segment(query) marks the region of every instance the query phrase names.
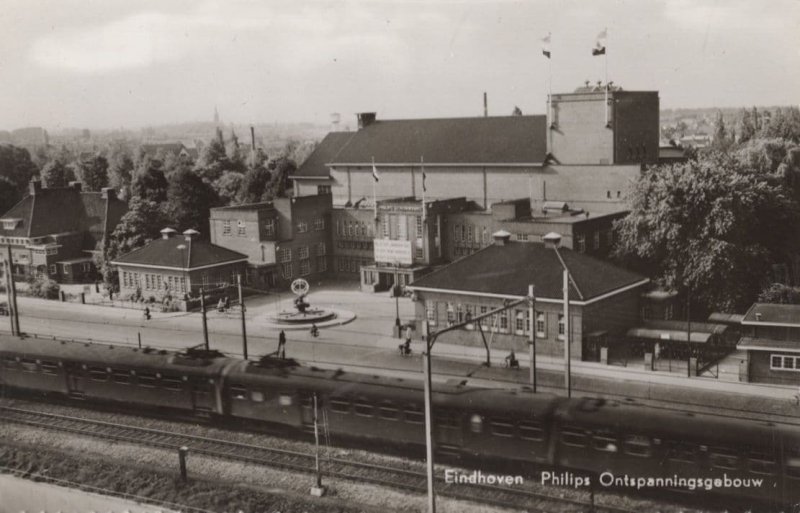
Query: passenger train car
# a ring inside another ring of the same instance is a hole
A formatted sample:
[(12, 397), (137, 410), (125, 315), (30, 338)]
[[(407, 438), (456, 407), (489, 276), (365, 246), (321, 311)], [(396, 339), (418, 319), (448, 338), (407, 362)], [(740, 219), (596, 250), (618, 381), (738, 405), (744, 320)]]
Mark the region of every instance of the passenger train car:
[[(788, 504), (800, 501), (800, 429), (762, 422), (653, 409), (598, 399), (569, 399), (521, 390), (499, 390), (460, 386), (434, 386), (434, 439), (438, 453), (495, 461), (527, 463), (586, 474), (655, 478), (689, 477), (695, 480), (722, 479), (724, 485), (712, 491), (729, 496)], [(89, 402), (102, 402), (156, 409), (209, 420), (236, 419), (307, 431), (313, 422), (313, 396), (325, 414), (330, 435), (412, 447), (424, 446), (423, 383), (404, 379), (306, 367), (291, 360), (262, 359), (254, 362), (230, 358), (218, 352), (192, 349), (179, 353), (96, 344), (0, 336), (0, 386), (62, 396)], [(763, 479), (762, 486), (724, 486), (725, 479)]]

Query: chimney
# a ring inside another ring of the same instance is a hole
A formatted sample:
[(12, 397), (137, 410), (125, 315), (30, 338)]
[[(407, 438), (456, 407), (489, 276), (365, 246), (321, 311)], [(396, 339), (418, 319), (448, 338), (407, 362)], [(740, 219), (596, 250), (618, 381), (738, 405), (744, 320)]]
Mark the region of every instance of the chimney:
[(116, 190), (112, 187), (105, 187), (101, 188), (101, 198), (107, 200), (115, 199), (116, 197)]
[(364, 112), (362, 113), (357, 113), (358, 131), (370, 125), (376, 121), (376, 112)]
[(494, 241), (494, 245), (499, 246), (503, 246), (507, 245), (510, 241), (511, 234), (504, 230), (500, 230), (492, 234)]
[(251, 137), (251, 149), (254, 153), (256, 149), (254, 130), (254, 126), (251, 125), (250, 127)]
[(484, 92), (483, 95), (484, 116), (484, 117), (488, 117), (488, 101), (487, 92)]
[(29, 192), (31, 196), (35, 195), (39, 192), (40, 192), (42, 188), (42, 184), (40, 180), (36, 179), (32, 179), (29, 183)]
[(174, 236), (177, 232), (177, 231), (171, 228), (167, 227), (160, 231), (161, 234), (163, 239), (169, 239)]
[(68, 184), (69, 188), (72, 189), (77, 190), (79, 193), (82, 189), (82, 183), (79, 181), (70, 181)]
[(561, 235), (555, 232), (551, 232), (547, 234), (542, 238), (545, 244), (545, 248), (554, 249), (560, 247), (561, 239)]
[(187, 229), (187, 230), (183, 232), (186, 241), (191, 241), (195, 238), (201, 234), (196, 230), (192, 229)]

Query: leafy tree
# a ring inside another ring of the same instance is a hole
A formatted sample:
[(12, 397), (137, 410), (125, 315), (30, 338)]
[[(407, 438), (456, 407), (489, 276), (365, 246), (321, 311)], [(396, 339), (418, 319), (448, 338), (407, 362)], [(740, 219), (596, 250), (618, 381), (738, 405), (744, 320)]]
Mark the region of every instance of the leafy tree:
[(60, 288), (59, 284), (45, 275), (40, 275), (38, 276), (33, 276), (28, 280), (29, 289), (29, 293), (34, 297), (46, 299), (58, 299)]
[(85, 190), (92, 191), (98, 191), (104, 187), (108, 186), (109, 179), (108, 172), (108, 162), (104, 156), (96, 155), (89, 158), (81, 160), (77, 165), (82, 183)]
[(70, 181), (75, 180), (75, 176), (71, 168), (67, 167), (59, 160), (53, 160), (45, 165), (41, 172), (41, 178), (44, 187), (51, 188), (66, 187)]
[(721, 111), (717, 111), (714, 123), (714, 131), (712, 143), (711, 145), (712, 149), (719, 151), (724, 151), (728, 149), (733, 139), (729, 134), (725, 124), (723, 115)]
[(224, 171), (230, 169), (230, 163), (227, 156), (224, 142), (221, 130), (217, 127), (216, 136), (202, 150), (194, 168), (197, 174), (207, 181), (212, 182), (218, 179)]
[(779, 283), (774, 283), (762, 290), (758, 297), (758, 302), (768, 303), (791, 304), (800, 304), (800, 287), (793, 287)]
[(237, 203), (242, 204), (261, 202), (262, 198), (267, 199), (268, 193), (268, 189), (271, 179), (271, 173), (265, 166), (259, 166), (250, 169), (243, 175), (239, 193)]
[(0, 216), (20, 200), (26, 191), (28, 182), (38, 173), (38, 169), (32, 161), (27, 149), (5, 144), (0, 144), (0, 178), (4, 180), (0, 184)]
[(746, 142), (755, 137), (757, 130), (751, 111), (742, 108), (739, 121), (739, 142), (742, 143)]
[(182, 231), (191, 228), (208, 235), (209, 209), (219, 204), (219, 199), (214, 189), (199, 176), (193, 172), (186, 170), (179, 170), (171, 176), (167, 193), (168, 201), (167, 211), (171, 221)]
[(794, 232), (800, 217), (797, 203), (788, 196), (782, 186), (774, 184), (768, 177), (733, 158), (720, 154), (713, 154), (682, 164), (650, 168), (641, 175), (630, 194), (631, 213), (617, 225), (619, 236), (617, 256), (650, 271), (657, 280), (667, 287), (680, 290), (690, 290), (692, 303), (708, 310), (735, 311), (747, 306), (757, 295), (773, 261), (782, 261), (793, 250)]
[(226, 153), (229, 165), (227, 169), (232, 171), (243, 172), (245, 171), (247, 163), (246, 164), (247, 158), (246, 151), (240, 144), (238, 138), (233, 130), (231, 130), (231, 136), (228, 144), (226, 148)]
[(512, 112), (512, 116), (522, 116), (523, 114), (521, 109), (517, 106), (515, 106)]
[(278, 197), (285, 197), (289, 182), (288, 177), (297, 170), (297, 166), (294, 161), (286, 157), (280, 157), (269, 162), (268, 167), (272, 176), (268, 186), (268, 200)]
[(110, 164), (108, 173), (110, 186), (115, 188), (119, 193), (119, 197), (125, 199), (129, 198), (131, 194), (131, 186), (133, 178), (134, 166), (133, 160), (127, 152), (120, 151), (113, 153), (110, 159)]
[(109, 239), (108, 248), (106, 248), (106, 260), (110, 261), (133, 250), (143, 246), (152, 240), (160, 236), (160, 230), (168, 225), (168, 220), (160, 204), (154, 201), (134, 195), (128, 204), (128, 210), (123, 216)]
[(132, 196), (155, 202), (159, 204), (165, 201), (167, 197), (167, 193), (168, 183), (161, 166), (161, 162), (150, 158), (145, 158), (137, 168), (131, 184), (131, 188)]
[(785, 109), (778, 109), (766, 120), (762, 123), (761, 136), (767, 138), (780, 138), (792, 141), (796, 143), (800, 142), (800, 109), (797, 107), (792, 107)]
[(226, 171), (213, 185), (215, 190), (223, 204), (229, 205), (235, 202), (239, 196), (244, 180), (244, 175), (241, 173), (230, 171)]

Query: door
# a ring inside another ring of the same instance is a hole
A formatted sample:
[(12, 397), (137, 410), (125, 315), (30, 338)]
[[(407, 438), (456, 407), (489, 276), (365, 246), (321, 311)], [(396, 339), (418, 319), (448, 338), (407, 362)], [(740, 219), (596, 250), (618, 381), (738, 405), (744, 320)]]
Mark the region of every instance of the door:
[(192, 408), (196, 415), (206, 417), (212, 413), (214, 406), (214, 400), (211, 385), (205, 380), (200, 381), (195, 381), (192, 385)]
[(76, 399), (85, 399), (85, 381), (86, 383), (85, 370), (81, 366), (76, 365), (67, 369), (67, 387), (69, 396)]

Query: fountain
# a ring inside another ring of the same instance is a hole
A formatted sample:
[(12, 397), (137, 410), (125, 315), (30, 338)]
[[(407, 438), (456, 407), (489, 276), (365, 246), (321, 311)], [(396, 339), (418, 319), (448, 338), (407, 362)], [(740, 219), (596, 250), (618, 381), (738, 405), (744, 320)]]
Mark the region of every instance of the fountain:
[(305, 279), (300, 278), (293, 281), (291, 285), (291, 291), (297, 296), (294, 301), (295, 311), (282, 311), (276, 315), (269, 318), (269, 321), (277, 325), (297, 326), (310, 325), (322, 323), (336, 319), (337, 315), (336, 311), (323, 308), (312, 308), (310, 304), (306, 299), (307, 295), (310, 290), (310, 286)]

